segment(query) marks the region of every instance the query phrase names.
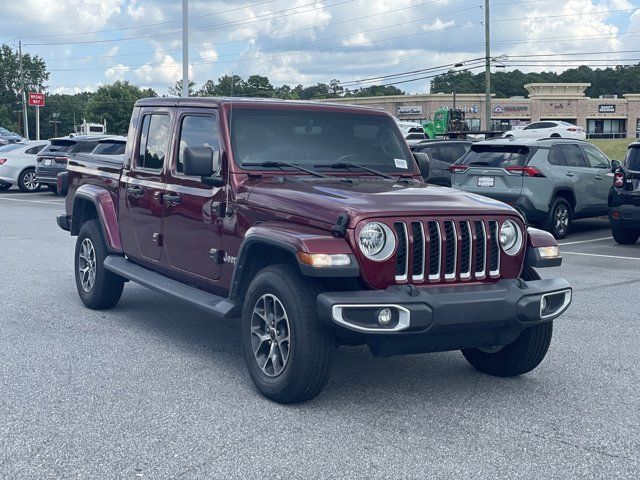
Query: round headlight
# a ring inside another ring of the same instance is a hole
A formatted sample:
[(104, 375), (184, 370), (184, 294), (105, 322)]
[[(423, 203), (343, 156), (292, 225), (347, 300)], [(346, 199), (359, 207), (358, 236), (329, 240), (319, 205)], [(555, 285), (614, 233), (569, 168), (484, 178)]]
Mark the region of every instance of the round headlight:
[(522, 235), (520, 229), (516, 223), (511, 220), (505, 220), (501, 227), (499, 235), (499, 241), (503, 251), (509, 255), (515, 255), (520, 251), (522, 244)]
[(358, 239), (359, 247), (363, 254), (369, 259), (379, 261), (386, 260), (392, 253), (395, 246), (395, 239), (389, 227), (384, 224), (377, 222), (370, 222), (365, 225), (360, 232)]

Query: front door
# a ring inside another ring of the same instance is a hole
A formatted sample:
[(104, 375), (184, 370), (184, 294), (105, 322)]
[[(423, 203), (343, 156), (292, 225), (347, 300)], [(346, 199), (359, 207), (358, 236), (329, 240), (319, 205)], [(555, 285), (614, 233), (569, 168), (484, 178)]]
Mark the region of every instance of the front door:
[(213, 109), (192, 109), (184, 108), (179, 110), (175, 128), (174, 138), (178, 139), (174, 146), (171, 161), (165, 177), (166, 183), (163, 200), (164, 208), (164, 218), (163, 222), (165, 261), (174, 271), (180, 271), (192, 282), (205, 285), (214, 285), (221, 273), (222, 252), (221, 235), (222, 224), (218, 220), (216, 205), (224, 201), (224, 188), (203, 185), (201, 178), (184, 175), (183, 169), (184, 148), (209, 147), (216, 151), (220, 151), (218, 130), (217, 111)]
[(122, 230), (133, 232), (133, 235), (123, 236), (124, 249), (130, 257), (145, 261), (159, 262), (162, 251), (162, 223), (163, 209), (161, 198), (164, 189), (163, 166), (169, 148), (168, 144), (171, 130), (171, 116), (169, 111), (154, 111), (148, 110), (142, 112), (135, 144), (129, 169), (123, 170), (121, 191), (121, 208), (125, 207), (127, 227)]
[(593, 180), (594, 189), (593, 193), (595, 206), (596, 210), (604, 214), (608, 211), (608, 198), (612, 183), (611, 165), (608, 158), (594, 146), (587, 144), (583, 144), (582, 147), (585, 152), (588, 165), (590, 169)]

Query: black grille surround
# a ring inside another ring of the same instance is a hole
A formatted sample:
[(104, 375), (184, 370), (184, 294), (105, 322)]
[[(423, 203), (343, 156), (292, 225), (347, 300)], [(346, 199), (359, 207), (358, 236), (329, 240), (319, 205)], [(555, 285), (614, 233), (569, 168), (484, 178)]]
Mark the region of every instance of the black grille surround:
[(498, 237), (501, 221), (497, 219), (458, 219), (454, 218), (420, 219), (401, 220), (388, 223), (396, 234), (398, 244), (393, 258), (395, 263), (395, 284), (408, 283), (439, 283), (469, 281), (483, 281), (502, 278), (500, 260), (503, 254), (500, 247)]

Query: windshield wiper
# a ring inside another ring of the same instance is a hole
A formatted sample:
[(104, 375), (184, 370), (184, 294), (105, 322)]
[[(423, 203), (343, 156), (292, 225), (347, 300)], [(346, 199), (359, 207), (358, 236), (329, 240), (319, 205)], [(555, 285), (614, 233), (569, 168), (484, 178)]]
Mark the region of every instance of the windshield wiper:
[(335, 169), (344, 169), (349, 170), (352, 168), (358, 168), (373, 174), (389, 179), (396, 179), (392, 176), (384, 173), (374, 169), (372, 169), (364, 165), (351, 163), (339, 162), (328, 164), (314, 164), (313, 166), (314, 168), (325, 167)]
[(294, 168), (321, 178), (326, 178), (326, 175), (311, 169), (308, 169), (297, 164), (285, 162), (277, 161), (265, 161), (263, 162), (257, 162), (243, 163), (242, 166), (276, 167), (282, 169), (282, 167), (289, 167)]

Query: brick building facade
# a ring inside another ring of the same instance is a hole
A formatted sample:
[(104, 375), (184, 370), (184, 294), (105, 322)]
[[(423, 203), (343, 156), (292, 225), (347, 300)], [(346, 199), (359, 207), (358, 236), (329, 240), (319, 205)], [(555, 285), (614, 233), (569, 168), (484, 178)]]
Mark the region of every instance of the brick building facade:
[[(591, 85), (587, 83), (538, 83), (525, 85), (528, 97), (491, 98), (492, 125), (488, 128), (498, 130), (507, 130), (516, 126), (544, 120), (563, 120), (583, 127), (591, 138), (635, 138), (640, 136), (640, 94), (626, 94), (621, 98), (590, 98), (585, 96), (584, 91)], [(371, 106), (384, 109), (399, 119), (418, 122), (431, 119), (437, 108), (450, 108), (454, 107), (465, 110), (467, 119), (472, 130), (483, 130), (487, 128), (484, 124), (485, 98), (484, 94), (462, 94), (454, 95), (438, 93), (434, 94), (404, 95), (380, 97), (356, 97), (333, 99), (328, 101)]]

